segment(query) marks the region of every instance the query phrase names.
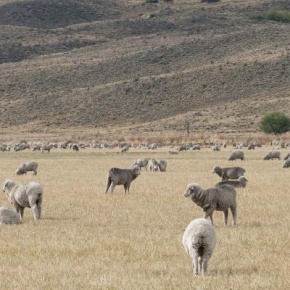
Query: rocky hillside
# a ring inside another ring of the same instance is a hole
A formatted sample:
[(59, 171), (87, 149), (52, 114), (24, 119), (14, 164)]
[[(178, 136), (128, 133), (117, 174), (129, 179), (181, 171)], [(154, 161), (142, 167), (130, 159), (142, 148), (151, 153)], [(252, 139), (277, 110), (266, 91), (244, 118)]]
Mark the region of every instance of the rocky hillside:
[(196, 133), (212, 132), (225, 134), (259, 132), (259, 120), (263, 114), (276, 110), (290, 113), (290, 23), (254, 19), (252, 15), (271, 10), (290, 10), (290, 2), (286, 0), (222, 0), (216, 3), (203, 3), (199, 0), (182, 0), (150, 2), (145, 0), (28, 0), (22, 1), (0, 0), (0, 126), (2, 131), (17, 130), (24, 132), (46, 132), (69, 131), (78, 128), (83, 131), (98, 132), (114, 132), (122, 134), (142, 134), (148, 132), (168, 134), (185, 130), (185, 123), (189, 124), (190, 131)]

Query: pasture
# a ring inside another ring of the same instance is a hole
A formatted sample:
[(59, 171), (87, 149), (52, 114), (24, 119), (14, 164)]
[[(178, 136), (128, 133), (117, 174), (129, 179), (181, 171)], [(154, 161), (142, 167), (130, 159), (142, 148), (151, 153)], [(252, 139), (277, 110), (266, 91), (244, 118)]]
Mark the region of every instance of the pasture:
[[(290, 169), (282, 168), (283, 160), (263, 161), (262, 158), (271, 148), (263, 147), (252, 151), (244, 150), (246, 161), (226, 161), (233, 148), (223, 149), (219, 152), (213, 152), (209, 149), (181, 152), (177, 155), (168, 154), (168, 148), (162, 148), (156, 151), (135, 149), (121, 155), (118, 150), (87, 149), (76, 152), (58, 149), (52, 150), (50, 154), (30, 151), (1, 153), (1, 167), (0, 174), (1, 186), (8, 177), (18, 183), (24, 183), (34, 180), (43, 185), (44, 195), (42, 219), (34, 222), (30, 208), (25, 208), (23, 223), (19, 225), (1, 225), (0, 252), (1, 265), (0, 270), (0, 289), (144, 289), (290, 289), (289, 273), (290, 241), (290, 190), (289, 183)], [(229, 226), (225, 229), (221, 212), (215, 212), (214, 217), (217, 240), (216, 248), (209, 262), (208, 276), (193, 277), (191, 259), (186, 255), (181, 242), (184, 229), (192, 219), (203, 216), (203, 210), (182, 195), (188, 183), (196, 182), (205, 188), (214, 186), (221, 179), (211, 171), (214, 165), (225, 166), (243, 166), (246, 170), (245, 175), (249, 181), (246, 189), (238, 189), (238, 227), (233, 229), (231, 213), (229, 217)], [(163, 158), (168, 161), (167, 172), (152, 172), (142, 169), (141, 175), (131, 184), (130, 193), (125, 195), (123, 186), (117, 186), (112, 194), (105, 194), (106, 176), (110, 167), (128, 168), (137, 157)], [(34, 160), (39, 163), (37, 177), (30, 172), (25, 176), (16, 176), (15, 171), (21, 162)], [(12, 208), (3, 192), (0, 196), (0, 205)], [(280, 149), (283, 158), (286, 154), (288, 149)]]

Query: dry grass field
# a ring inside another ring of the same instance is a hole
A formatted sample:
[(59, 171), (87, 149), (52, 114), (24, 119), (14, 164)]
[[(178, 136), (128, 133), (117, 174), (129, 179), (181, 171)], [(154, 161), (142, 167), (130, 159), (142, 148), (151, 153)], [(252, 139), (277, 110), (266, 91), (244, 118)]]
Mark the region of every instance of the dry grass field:
[[(282, 169), (282, 161), (263, 161), (262, 157), (270, 148), (263, 147), (253, 151), (245, 151), (246, 161), (228, 162), (227, 157), (233, 149), (228, 148), (216, 153), (206, 149), (169, 155), (168, 148), (151, 151), (132, 149), (129, 153), (121, 154), (114, 150), (84, 150), (77, 152), (54, 150), (48, 155), (34, 152), (9, 152), (1, 153), (1, 182), (8, 178), (23, 183), (34, 180), (42, 184), (45, 191), (42, 219), (34, 222), (30, 208), (25, 210), (23, 223), (19, 225), (1, 225), (0, 254), (1, 259), (0, 276), (0, 289), (177, 289), (290, 289), (289, 272), (289, 232), (290, 218), (289, 169)], [(226, 166), (231, 165), (242, 165), (246, 170), (246, 176), (249, 180), (248, 187), (244, 189), (238, 189), (238, 227), (234, 228), (230, 225), (225, 229), (222, 220), (222, 213), (218, 212), (214, 213), (217, 245), (209, 264), (208, 277), (194, 277), (192, 273), (191, 260), (186, 254), (181, 243), (183, 230), (192, 219), (202, 216), (202, 210), (182, 195), (189, 182), (197, 182), (203, 187), (210, 187), (219, 181), (218, 175), (210, 173), (214, 165)], [(168, 163), (168, 171), (154, 173), (143, 170), (141, 174), (131, 185), (130, 193), (125, 196), (123, 187), (117, 186), (113, 194), (105, 194), (106, 174), (110, 167), (128, 168), (135, 159), (140, 156), (166, 159)], [(20, 163), (29, 160), (36, 160), (39, 164), (38, 176), (16, 176), (14, 172)], [(1, 206), (12, 207), (2, 192), (0, 199)], [(288, 151), (283, 149), (282, 156)]]

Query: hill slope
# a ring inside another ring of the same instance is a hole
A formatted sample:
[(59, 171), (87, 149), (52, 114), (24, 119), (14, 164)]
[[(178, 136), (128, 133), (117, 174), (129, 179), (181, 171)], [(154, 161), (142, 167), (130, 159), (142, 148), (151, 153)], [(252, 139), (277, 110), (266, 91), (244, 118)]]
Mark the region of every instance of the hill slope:
[(65, 0), (13, 1), (0, 1), (0, 100), (1, 104), (0, 125), (3, 131), (17, 128), (29, 132), (56, 131), (60, 129), (68, 131), (78, 128), (95, 131), (104, 129), (125, 134), (139, 134), (146, 132), (161, 132), (165, 134), (184, 130), (184, 122), (188, 121), (192, 132), (246, 133), (258, 131), (258, 124), (262, 115), (273, 110), (290, 112), (290, 24), (268, 21), (256, 21), (250, 17), (255, 13), (272, 9), (290, 9), (290, 1), (227, 1), (211, 4), (187, 0), (176, 0), (173, 4), (161, 1), (156, 5), (137, 0), (127, 1), (102, 0), (80, 1)]

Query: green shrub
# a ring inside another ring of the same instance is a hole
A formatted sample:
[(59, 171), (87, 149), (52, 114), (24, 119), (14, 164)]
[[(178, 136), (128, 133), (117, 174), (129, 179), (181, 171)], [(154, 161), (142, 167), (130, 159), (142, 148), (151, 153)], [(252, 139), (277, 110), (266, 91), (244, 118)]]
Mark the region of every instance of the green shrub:
[(267, 134), (274, 133), (275, 135), (280, 134), (286, 133), (286, 132), (290, 131), (290, 118), (285, 115), (284, 113), (278, 112), (273, 112), (268, 114), (267, 114), (262, 117), (260, 125), (260, 129), (265, 133)]
[(252, 17), (251, 18), (259, 20), (269, 20), (281, 22), (288, 23), (290, 23), (290, 11), (286, 10), (270, 10), (268, 11), (267, 11), (259, 13), (252, 15)]

